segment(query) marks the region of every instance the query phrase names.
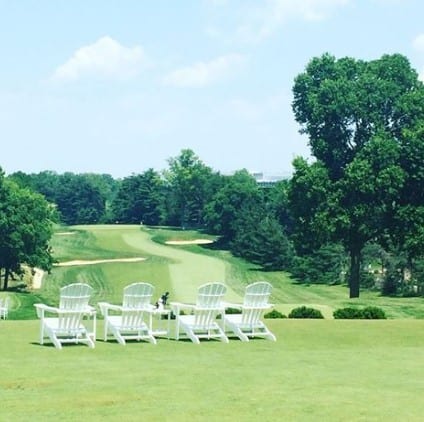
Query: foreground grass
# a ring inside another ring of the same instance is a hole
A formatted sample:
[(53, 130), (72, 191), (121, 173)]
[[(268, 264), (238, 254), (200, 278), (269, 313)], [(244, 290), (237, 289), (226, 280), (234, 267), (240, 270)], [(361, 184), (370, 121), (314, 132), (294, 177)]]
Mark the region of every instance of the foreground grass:
[(233, 338), (229, 344), (205, 340), (198, 346), (189, 342), (160, 339), (156, 346), (146, 343), (130, 343), (123, 347), (114, 342), (97, 341), (95, 350), (82, 345), (66, 346), (60, 352), (49, 345), (38, 345), (38, 321), (0, 321), (2, 341), (0, 345), (0, 389), (2, 393), (1, 420), (25, 421), (74, 420), (145, 420), (200, 421), (205, 420), (268, 421), (279, 420), (304, 421), (422, 421), (424, 405), (420, 395), (424, 388), (424, 321), (412, 320), (361, 321), (313, 320), (274, 320), (267, 323), (277, 336), (276, 343), (258, 339), (245, 344)]

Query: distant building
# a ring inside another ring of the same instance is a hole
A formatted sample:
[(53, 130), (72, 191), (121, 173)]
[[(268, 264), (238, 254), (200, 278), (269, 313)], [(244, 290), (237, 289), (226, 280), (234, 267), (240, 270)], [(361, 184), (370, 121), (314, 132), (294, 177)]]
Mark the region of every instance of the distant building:
[(290, 177), (288, 174), (265, 174), (262, 172), (253, 172), (252, 175), (255, 179), (260, 187), (268, 188), (272, 187), (278, 182), (282, 180), (287, 179)]

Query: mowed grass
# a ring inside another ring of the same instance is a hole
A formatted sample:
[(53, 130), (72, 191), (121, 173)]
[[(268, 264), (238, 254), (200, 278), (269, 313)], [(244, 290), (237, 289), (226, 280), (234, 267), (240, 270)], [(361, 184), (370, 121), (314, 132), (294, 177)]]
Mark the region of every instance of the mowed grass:
[(424, 387), (424, 320), (350, 321), (328, 320), (268, 320), (269, 327), (277, 335), (277, 342), (255, 339), (246, 344), (232, 337), (227, 345), (218, 341), (203, 341), (198, 346), (190, 342), (159, 339), (157, 346), (142, 342), (130, 342), (124, 347), (114, 342), (97, 341), (95, 350), (83, 345), (67, 345), (60, 352), (50, 345), (38, 345), (38, 321), (1, 321), (0, 366), (0, 389), (2, 393), (0, 421), (100, 420), (239, 421), (421, 421), (424, 413), (424, 401), (420, 398)]
[[(13, 303), (10, 320), (0, 321), (0, 390), (2, 394), (0, 421), (98, 420), (243, 421), (422, 421), (424, 412), (424, 402), (420, 399), (424, 386), (424, 318), (422, 298), (384, 298), (373, 292), (363, 291), (359, 300), (349, 301), (347, 286), (307, 286), (296, 283), (285, 272), (263, 272), (245, 261), (234, 258), (228, 252), (200, 246), (165, 246), (166, 239), (185, 240), (203, 237), (198, 233), (142, 228), (138, 226), (81, 226), (71, 228), (73, 235), (55, 235), (52, 244), (57, 261), (146, 257), (145, 261), (134, 263), (109, 263), (56, 268), (44, 279), (42, 289), (29, 293), (8, 293)], [(200, 345), (160, 337), (156, 346), (142, 342), (130, 342), (124, 347), (114, 341), (102, 342), (103, 321), (98, 319), (96, 349), (90, 349), (84, 345), (66, 345), (60, 352), (50, 344), (40, 345), (38, 337), (39, 327), (32, 304), (38, 302), (57, 304), (59, 287), (76, 281), (88, 282), (95, 290), (94, 305), (102, 299), (120, 304), (123, 286), (135, 281), (148, 281), (155, 285), (157, 295), (170, 290), (172, 300), (194, 300), (197, 287), (206, 281), (223, 281), (228, 286), (231, 299), (241, 299), (245, 285), (258, 279), (270, 281), (274, 287), (272, 300), (277, 308), (287, 313), (293, 307), (304, 304), (320, 308), (328, 320), (265, 320), (277, 337), (277, 342), (255, 339), (245, 344), (232, 336), (228, 344), (203, 340)], [(380, 321), (346, 321), (330, 319), (333, 309), (353, 304), (382, 306), (392, 319)]]
[(31, 293), (7, 293), (12, 299), (10, 319), (27, 319), (36, 318), (33, 303), (42, 302), (54, 305), (58, 302), (59, 290), (61, 286), (75, 282), (85, 282), (94, 287), (93, 304), (104, 300), (118, 304), (122, 299), (122, 288), (135, 281), (147, 281), (155, 286), (155, 300), (165, 291), (170, 291), (170, 299), (176, 301), (193, 302), (199, 285), (212, 281), (223, 281), (228, 287), (227, 301), (239, 301), (243, 297), (245, 285), (255, 281), (262, 280), (269, 281), (274, 287), (271, 299), (277, 309), (287, 315), (293, 308), (304, 305), (320, 309), (325, 318), (331, 318), (335, 309), (348, 306), (380, 306), (389, 318), (417, 318), (424, 319), (424, 298), (394, 298), (381, 296), (378, 292), (363, 290), (359, 299), (348, 299), (348, 286), (308, 285), (297, 283), (285, 272), (265, 272), (245, 261), (234, 257), (226, 251), (217, 250), (214, 245), (195, 245), (173, 246), (164, 244), (168, 240), (186, 240), (211, 237), (195, 231), (172, 230), (168, 228), (151, 228), (134, 225), (98, 225), (96, 226), (76, 226), (59, 230), (52, 240), (52, 246), (55, 258), (60, 262), (75, 260), (93, 260), (144, 257), (145, 261), (128, 263), (114, 262), (64, 267), (54, 267), (51, 274), (44, 276), (42, 288)]

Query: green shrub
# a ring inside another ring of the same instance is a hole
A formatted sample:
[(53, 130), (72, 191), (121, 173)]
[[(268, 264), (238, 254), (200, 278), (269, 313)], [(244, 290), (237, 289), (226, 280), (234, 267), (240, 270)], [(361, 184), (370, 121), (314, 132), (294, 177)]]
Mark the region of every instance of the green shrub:
[(334, 319), (386, 319), (386, 316), (384, 312), (381, 308), (369, 306), (362, 309), (355, 308), (351, 307), (341, 308), (333, 312)]
[(241, 309), (237, 308), (228, 307), (230, 308), (226, 308), (225, 311), (226, 314), (240, 314), (242, 312)]
[(287, 317), (292, 318), (307, 318), (318, 319), (322, 319), (324, 318), (321, 312), (322, 311), (316, 310), (318, 309), (311, 308), (304, 306), (300, 306), (302, 307), (294, 308)]
[(363, 314), (361, 309), (350, 307), (344, 307), (346, 308), (341, 308), (334, 311), (332, 316), (336, 319), (363, 319)]
[(286, 316), (277, 310), (275, 309), (273, 309), (273, 310), (265, 314), (264, 313), (264, 318), (269, 319), (273, 319), (286, 318)]
[(386, 317), (385, 312), (380, 308), (371, 306), (367, 306), (369, 307), (365, 307), (362, 311), (363, 317), (365, 319), (386, 319)]

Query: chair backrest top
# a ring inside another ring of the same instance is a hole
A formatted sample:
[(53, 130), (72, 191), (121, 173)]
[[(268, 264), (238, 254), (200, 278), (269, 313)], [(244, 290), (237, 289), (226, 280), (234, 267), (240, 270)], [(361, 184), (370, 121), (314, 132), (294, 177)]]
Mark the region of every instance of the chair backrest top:
[(86, 284), (82, 283), (75, 283), (65, 286), (60, 289), (60, 299), (59, 308), (64, 309), (77, 310), (86, 308), (93, 291), (92, 287)]
[(272, 289), (272, 285), (267, 282), (262, 281), (256, 282), (251, 284), (247, 286), (244, 299), (244, 306), (249, 307), (265, 307), (268, 303), (269, 297), (271, 293)]
[(129, 285), (124, 288), (123, 299), (123, 308), (145, 308), (149, 307), (154, 290), (154, 286), (148, 283), (142, 282), (137, 282)]
[(227, 288), (223, 283), (218, 282), (214, 282), (205, 284), (199, 287), (198, 292), (197, 302), (196, 303), (197, 307), (209, 309), (214, 308), (218, 308), (221, 306), (221, 302), (226, 292)]

